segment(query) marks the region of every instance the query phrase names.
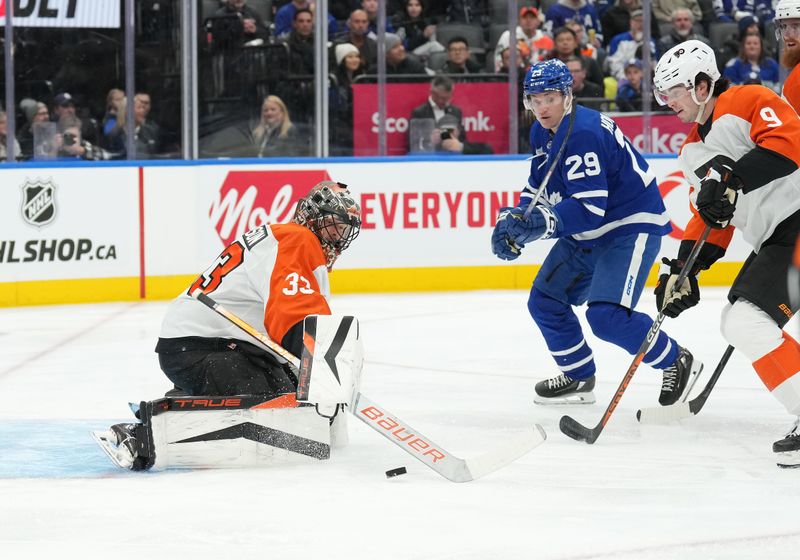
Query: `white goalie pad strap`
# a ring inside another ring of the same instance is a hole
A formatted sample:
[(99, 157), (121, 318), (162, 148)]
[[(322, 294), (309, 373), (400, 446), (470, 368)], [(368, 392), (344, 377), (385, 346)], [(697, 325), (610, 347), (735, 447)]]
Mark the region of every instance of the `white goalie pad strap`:
[(176, 467), (224, 468), (264, 466), (276, 464), (302, 463), (328, 459), (330, 455), (330, 431), (329, 420), (318, 415), (312, 406), (268, 409), (210, 410), (170, 411), (153, 416), (151, 421), (155, 456), (154, 468), (160, 469)]
[(363, 366), (363, 349), (358, 320), (351, 316), (310, 315), (304, 321), (304, 343), (300, 366), (297, 401), (314, 403), (323, 415), (325, 410), (334, 411), (338, 404), (350, 405), (360, 388), (361, 374)]

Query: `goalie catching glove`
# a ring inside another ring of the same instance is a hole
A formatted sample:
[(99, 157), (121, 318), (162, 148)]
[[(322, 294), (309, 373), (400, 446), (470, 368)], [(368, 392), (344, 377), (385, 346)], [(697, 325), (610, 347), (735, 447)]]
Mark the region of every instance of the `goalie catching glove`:
[(537, 205), (526, 219), (524, 210), (519, 207), (509, 207), (501, 208), (498, 217), (492, 236), (492, 249), (494, 254), (504, 260), (513, 260), (519, 257), (521, 248), (527, 243), (541, 239), (547, 239), (558, 235), (560, 222), (557, 214), (553, 209)]
[(687, 309), (698, 304), (700, 299), (697, 275), (700, 269), (696, 265), (686, 277), (679, 289), (673, 291), (675, 284), (684, 264), (682, 260), (665, 258), (664, 256), (657, 285), (654, 291), (658, 310), (668, 317), (674, 318)]

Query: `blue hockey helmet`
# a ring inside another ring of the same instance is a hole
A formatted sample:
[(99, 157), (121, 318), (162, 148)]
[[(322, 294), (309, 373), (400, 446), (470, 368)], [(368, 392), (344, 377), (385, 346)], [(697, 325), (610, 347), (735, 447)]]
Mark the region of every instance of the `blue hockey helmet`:
[(565, 95), (569, 95), (572, 91), (573, 79), (572, 75), (568, 67), (564, 63), (557, 59), (552, 59), (546, 61), (540, 62), (531, 67), (526, 74), (523, 83), (523, 92), (525, 96), (529, 95), (538, 94), (550, 91), (558, 91)]

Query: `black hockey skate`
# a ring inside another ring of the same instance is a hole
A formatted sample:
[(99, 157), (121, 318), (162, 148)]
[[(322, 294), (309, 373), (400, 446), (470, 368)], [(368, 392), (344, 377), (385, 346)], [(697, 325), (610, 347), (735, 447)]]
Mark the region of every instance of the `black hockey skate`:
[(777, 465), (782, 468), (800, 468), (800, 417), (798, 417), (789, 433), (782, 439), (773, 443), (773, 452), (777, 454)]
[(106, 432), (93, 432), (93, 437), (112, 461), (119, 467), (137, 471), (149, 469), (154, 463), (155, 457), (149, 451), (152, 445), (148, 427), (141, 424), (124, 423), (112, 425)]
[(674, 404), (683, 396), (683, 400), (686, 399), (703, 368), (702, 362), (694, 359), (692, 354), (685, 348), (679, 347), (679, 354), (675, 362), (670, 366), (663, 370), (663, 379), (662, 386), (659, 398), (659, 402), (662, 406), (666, 406)]
[(593, 389), (595, 385), (595, 376), (582, 380), (575, 380), (563, 374), (559, 376), (539, 382), (535, 386), (536, 395), (534, 399), (534, 403), (547, 405), (554, 404), (593, 404), (595, 400)]

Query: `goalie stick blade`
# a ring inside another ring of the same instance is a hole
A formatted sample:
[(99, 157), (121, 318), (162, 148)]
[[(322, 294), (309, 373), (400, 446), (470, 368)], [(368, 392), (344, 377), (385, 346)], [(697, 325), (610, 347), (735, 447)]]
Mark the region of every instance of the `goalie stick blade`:
[(475, 458), (463, 459), (452, 454), (381, 406), (372, 401), (362, 393), (358, 393), (353, 405), (350, 409), (351, 413), (371, 428), (437, 473), (448, 480), (459, 483), (470, 482), (497, 470), (519, 458), (544, 441), (546, 436), (542, 427), (537, 425), (512, 438), (507, 442)]
[(636, 416), (639, 422), (645, 424), (662, 424), (690, 417), (692, 413), (688, 402), (682, 402), (667, 406), (644, 408), (637, 411)]
[[(562, 432), (569, 437), (577, 441), (582, 441), (592, 445), (597, 440), (600, 430), (587, 428), (569, 416), (564, 415), (559, 422), (559, 427)], [(599, 428), (602, 429), (602, 424)]]

